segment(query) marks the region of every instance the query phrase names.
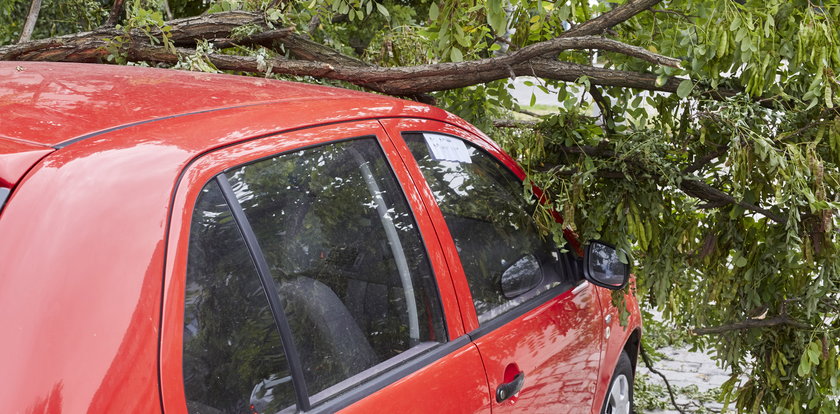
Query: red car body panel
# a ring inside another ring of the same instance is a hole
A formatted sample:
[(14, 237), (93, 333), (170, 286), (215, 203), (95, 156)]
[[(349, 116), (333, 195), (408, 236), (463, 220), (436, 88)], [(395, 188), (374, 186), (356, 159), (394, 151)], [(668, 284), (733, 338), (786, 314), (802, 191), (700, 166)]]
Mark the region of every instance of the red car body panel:
[(0, 137), (0, 187), (12, 188), (31, 166), (46, 155), (55, 150), (48, 146)]
[[(433, 199), (398, 135), (403, 130), (448, 131), (483, 145), (521, 176), (523, 171), (493, 143), (468, 123), (440, 109), (413, 102), (337, 89), (238, 77), (110, 66), (0, 62), (0, 186), (15, 188), (0, 212), (0, 324), (8, 334), (0, 344), (0, 368), (4, 373), (0, 391), (0, 407), (7, 412), (180, 412), (185, 410), (181, 369), (184, 280), (190, 217), (200, 187), (224, 168), (293, 148), (360, 135), (376, 135), (406, 193), (427, 248), (438, 283), (450, 341), (480, 328), (453, 244)], [(432, 410), (476, 412), (490, 410), (495, 372), (484, 378), (487, 353), (500, 344), (478, 342), (478, 348), (470, 342), (435, 362), (347, 407), (347, 412), (364, 412), (371, 407), (387, 407), (402, 411)], [(637, 313), (632, 313), (629, 328), (621, 328), (613, 317), (610, 336), (602, 346), (593, 413), (599, 408), (619, 353), (640, 323)], [(580, 329), (573, 323), (537, 321), (535, 325), (558, 332)], [(515, 358), (518, 365), (539, 366), (545, 358), (525, 352)], [(609, 307), (609, 291), (591, 286), (602, 306)], [(551, 312), (551, 303), (522, 316)], [(430, 394), (429, 383), (445, 391)], [(515, 333), (517, 328), (510, 323), (501, 327)], [(604, 323), (592, 323), (600, 334)], [(410, 404), (433, 399), (428, 405)], [(527, 386), (520, 397), (527, 401)]]

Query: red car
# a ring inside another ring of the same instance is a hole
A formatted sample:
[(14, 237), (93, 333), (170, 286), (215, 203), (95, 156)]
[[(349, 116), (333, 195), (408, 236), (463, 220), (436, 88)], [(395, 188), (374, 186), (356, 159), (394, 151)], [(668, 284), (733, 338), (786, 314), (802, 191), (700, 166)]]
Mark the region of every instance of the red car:
[(0, 73), (0, 326), (4, 332), (0, 347), (0, 410), (11, 413), (154, 412), (178, 413), (371, 412), (483, 412), (630, 413), (633, 375), (642, 330), (636, 300), (628, 294), (629, 323), (622, 327), (609, 290), (625, 286), (629, 272), (612, 247), (593, 241), (583, 250), (571, 232), (565, 249), (540, 235), (531, 216), (535, 205), (523, 199), (523, 170), (490, 139), (465, 121), (434, 107), (378, 95), (271, 80), (143, 68), (96, 65), (1, 62)]

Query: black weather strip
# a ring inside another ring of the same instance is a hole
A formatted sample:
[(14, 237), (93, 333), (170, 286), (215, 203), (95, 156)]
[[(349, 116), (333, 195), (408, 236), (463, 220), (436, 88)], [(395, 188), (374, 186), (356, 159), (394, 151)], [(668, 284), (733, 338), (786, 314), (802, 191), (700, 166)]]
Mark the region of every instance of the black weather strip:
[(130, 123), (109, 128), (70, 139), (54, 145), (52, 147), (56, 149), (61, 149), (78, 142), (104, 134), (115, 131), (135, 126), (159, 121), (169, 119), (199, 114), (246, 107), (263, 105), (268, 103), (262, 102), (264, 103), (257, 103), (234, 106), (208, 109), (154, 118)]
[(291, 372), (292, 380), (299, 410), (307, 411), (311, 408), (299, 355), (294, 344), (291, 329), (280, 302), (278, 293), (267, 262), (258, 242), (257, 238), (234, 192), (226, 175), (222, 173), (215, 178), (229, 206), (235, 221), (239, 227), (251, 256), (256, 265), (259, 276), (268, 298), (269, 306), (280, 333), (282, 343), (288, 365)]

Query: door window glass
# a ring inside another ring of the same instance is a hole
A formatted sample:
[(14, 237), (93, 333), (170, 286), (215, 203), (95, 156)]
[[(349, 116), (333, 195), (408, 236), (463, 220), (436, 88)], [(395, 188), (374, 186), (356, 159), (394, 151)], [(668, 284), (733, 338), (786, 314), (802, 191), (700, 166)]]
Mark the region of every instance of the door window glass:
[(256, 269), (238, 228), (216, 182), (212, 181), (202, 190), (192, 217), (186, 284), (183, 354), (184, 384), (188, 410), (194, 413), (254, 413), (275, 412), (294, 404), (294, 393), (290, 375), (278, 332)]
[(254, 231), (270, 268), (300, 356), (309, 393), (314, 394), (418, 345), (444, 341), (445, 333), (434, 278), (415, 222), (400, 187), (375, 139), (361, 138), (307, 149), (274, 157), (237, 168), (226, 173), (234, 191)]
[(459, 254), (480, 322), (486, 322), (562, 282), (557, 249), (540, 235), (532, 216), (534, 207), (528, 205), (523, 195), (522, 182), (494, 157), (468, 142), (448, 135), (424, 133), (405, 133), (404, 137), (430, 188), (444, 217)]

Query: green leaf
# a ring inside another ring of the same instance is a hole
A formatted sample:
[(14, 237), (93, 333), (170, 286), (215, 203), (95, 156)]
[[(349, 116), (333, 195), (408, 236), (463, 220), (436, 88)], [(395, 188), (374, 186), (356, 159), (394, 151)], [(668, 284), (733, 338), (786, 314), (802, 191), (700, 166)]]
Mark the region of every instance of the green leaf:
[(735, 260), (734, 265), (740, 268), (744, 267), (748, 264), (748, 260), (745, 257), (741, 256), (742, 257), (737, 257), (739, 258)]
[(799, 376), (803, 377), (807, 376), (810, 372), (811, 368), (811, 365), (809, 361), (809, 356), (808, 358), (807, 353), (805, 354), (804, 354), (800, 361), (800, 363), (798, 367), (797, 372)]
[(450, 58), (452, 62), (459, 62), (463, 61), (463, 55), (461, 51), (457, 47), (453, 46), (451, 49), (450, 54)]
[(503, 35), (506, 31), (507, 21), (507, 17), (502, 5), (501, 0), (487, 0), (487, 21), (497, 35)]
[(685, 79), (679, 85), (677, 89), (676, 94), (681, 98), (685, 98), (689, 96), (694, 87), (694, 85), (691, 80)]
[(669, 77), (668, 76), (663, 74), (658, 76), (657, 77), (655, 81), (655, 85), (658, 87), (664, 86)]
[(385, 18), (389, 18), (391, 16), (390, 15), (386, 7), (380, 3), (376, 3), (376, 6), (378, 10)]
[(437, 20), (439, 18), (439, 14), (440, 12), (439, 8), (435, 2), (432, 2), (429, 8), (429, 19), (433, 21)]

